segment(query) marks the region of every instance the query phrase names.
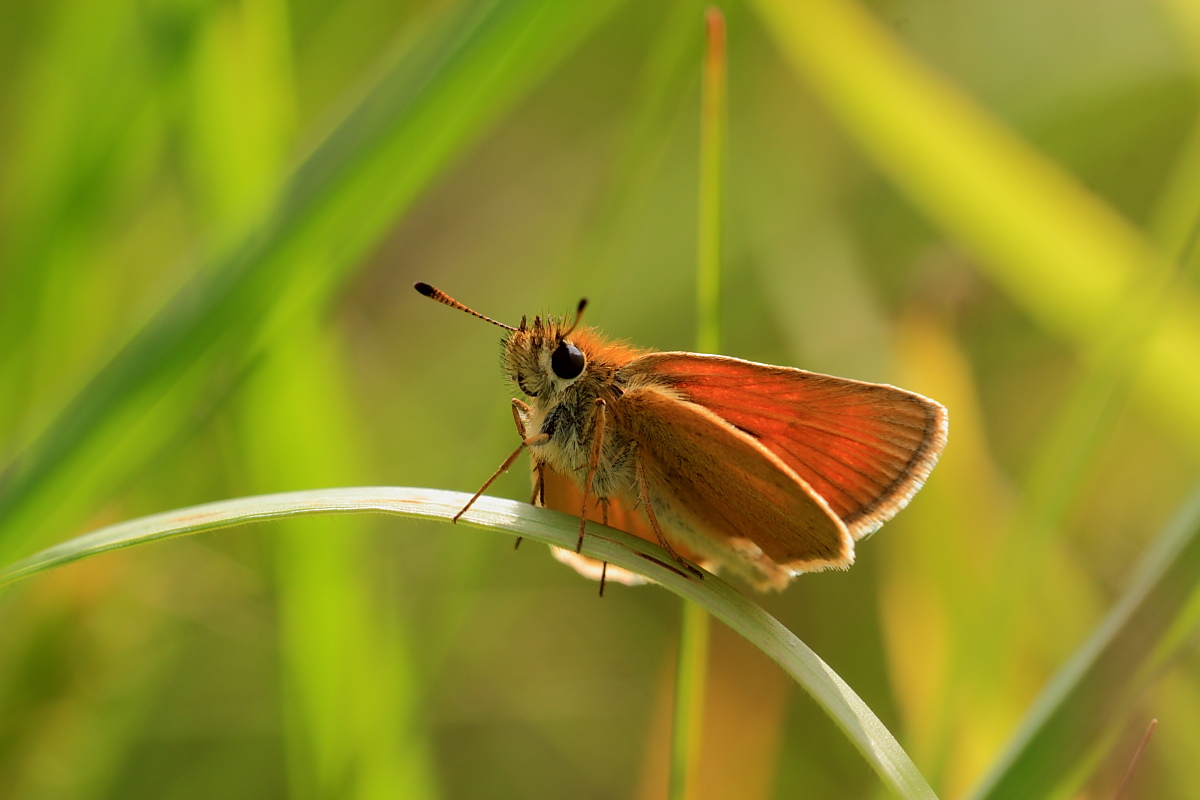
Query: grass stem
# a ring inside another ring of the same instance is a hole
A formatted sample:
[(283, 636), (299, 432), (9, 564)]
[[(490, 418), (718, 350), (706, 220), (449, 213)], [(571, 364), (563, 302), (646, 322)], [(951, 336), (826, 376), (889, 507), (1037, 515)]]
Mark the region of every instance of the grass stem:
[[(703, 64), (701, 124), (697, 280), (697, 350), (714, 354), (720, 347), (720, 315), (722, 206), (726, 113), (726, 37), (724, 17), (715, 6), (706, 11), (706, 41)], [(684, 600), (677, 663), (669, 796), (673, 800), (688, 800), (695, 796), (700, 748), (703, 737), (703, 715), (706, 684), (710, 617), (703, 609)]]

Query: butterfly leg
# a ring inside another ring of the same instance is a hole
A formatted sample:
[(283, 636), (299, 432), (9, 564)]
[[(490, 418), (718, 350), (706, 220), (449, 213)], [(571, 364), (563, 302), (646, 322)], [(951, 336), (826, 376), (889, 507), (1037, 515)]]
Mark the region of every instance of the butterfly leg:
[(595, 400), (596, 416), (592, 434), (592, 445), (587, 474), (583, 488), (583, 499), (580, 517), (580, 530), (577, 542), (576, 553), (581, 551), (586, 528), (588, 501), (596, 471), (602, 454), (603, 439), (606, 422), (606, 414), (607, 404), (601, 397)]
[(525, 421), (531, 410), (529, 406), (518, 399), (513, 398), (511, 402), (511, 407), (515, 424), (519, 434), (523, 439), (527, 437)]
[[(536, 461), (535, 457), (535, 479), (530, 504), (539, 507), (545, 507), (544, 465), (544, 462)], [(518, 536), (514, 544), (514, 550), (518, 549), (524, 537)]]
[[(535, 480), (533, 493), (529, 504), (541, 507), (545, 507), (544, 462), (537, 459), (535, 454), (534, 457)], [(529, 406), (518, 399), (511, 400), (515, 426), (521, 438), (525, 439), (527, 435), (527, 430), (525, 422), (531, 410)], [(518, 546), (522, 537), (518, 537)]]
[[(529, 406), (518, 399), (512, 398), (511, 405), (515, 424), (518, 432), (522, 439), (526, 439), (526, 426), (524, 421), (531, 410)], [(543, 464), (535, 458), (536, 480), (530, 504), (537, 506), (544, 506), (544, 487)], [(518, 536), (514, 544), (514, 550), (519, 549), (524, 537)], [(539, 495), (541, 500), (538, 504)]]
[(702, 579), (703, 575), (699, 571), (678, 554), (666, 538), (657, 519), (650, 501), (643, 463), (639, 455), (635, 451), (635, 473), (638, 486), (639, 497), (660, 545), (682, 566), (690, 573)]
[(529, 504), (539, 507), (545, 507), (545, 494), (544, 463), (538, 461), (534, 466), (535, 472), (534, 487), (531, 499)]
[(529, 408), (515, 399), (512, 408), (515, 422), (519, 432), (523, 438), (522, 442), (487, 480), (460, 511), (452, 518), (452, 522), (456, 522), (474, 503), (493, 482), (511, 466), (524, 448), (543, 444), (550, 439), (548, 434), (542, 433), (524, 439), (526, 431), (521, 411)]
[[(608, 501), (606, 497), (599, 501), (601, 512), (601, 524), (607, 526), (608, 522)], [(606, 560), (602, 565), (602, 571), (600, 579), (599, 596), (603, 598), (607, 572), (608, 563)]]

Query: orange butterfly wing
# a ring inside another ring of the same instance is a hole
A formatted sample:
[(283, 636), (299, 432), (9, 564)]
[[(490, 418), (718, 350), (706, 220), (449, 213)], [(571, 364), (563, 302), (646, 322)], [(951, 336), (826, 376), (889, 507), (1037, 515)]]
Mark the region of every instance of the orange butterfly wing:
[(622, 375), (668, 386), (683, 398), (708, 410), (766, 448), (816, 492), (843, 522), (855, 540), (870, 534), (907, 504), (927, 478), (944, 447), (947, 435), (947, 413), (943, 406), (924, 397), (888, 385), (864, 383), (800, 370), (759, 364), (728, 357), (666, 351), (639, 356), (622, 369)]

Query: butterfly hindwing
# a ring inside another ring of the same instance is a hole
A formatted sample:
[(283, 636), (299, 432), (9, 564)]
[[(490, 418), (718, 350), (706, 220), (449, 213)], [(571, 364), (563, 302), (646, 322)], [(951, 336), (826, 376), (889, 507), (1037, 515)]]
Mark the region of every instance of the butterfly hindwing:
[[(587, 517), (591, 522), (601, 523), (654, 543), (658, 541), (645, 514), (625, 498), (607, 498), (606, 509), (602, 509), (600, 499), (591, 496), (588, 505)], [(583, 495), (580, 486), (548, 465), (543, 465), (541, 469), (542, 488), (535, 497), (535, 504), (578, 516), (582, 508)], [(562, 548), (551, 548), (556, 559), (571, 566), (586, 577), (599, 580), (603, 566), (602, 561)], [(630, 585), (638, 585), (647, 582), (643, 576), (609, 564), (606, 576), (608, 580)], [(683, 556), (698, 563), (704, 563), (699, 557), (685, 549)], [(538, 469), (534, 466), (534, 484), (538, 482)]]

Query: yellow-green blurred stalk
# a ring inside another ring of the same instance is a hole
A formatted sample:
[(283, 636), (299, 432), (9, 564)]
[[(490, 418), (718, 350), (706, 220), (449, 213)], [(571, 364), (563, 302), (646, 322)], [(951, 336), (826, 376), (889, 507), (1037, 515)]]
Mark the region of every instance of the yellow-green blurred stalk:
[[(710, 7), (706, 14), (706, 38), (702, 90), (697, 285), (697, 349), (701, 352), (718, 352), (720, 345), (720, 267), (722, 232), (722, 182), (725, 153), (726, 97), (726, 58), (724, 17), (716, 7)], [(700, 606), (684, 601), (678, 657), (673, 730), (670, 793), (671, 800), (683, 800), (694, 797), (699, 753), (703, 735), (703, 713), (706, 682), (710, 617)]]

